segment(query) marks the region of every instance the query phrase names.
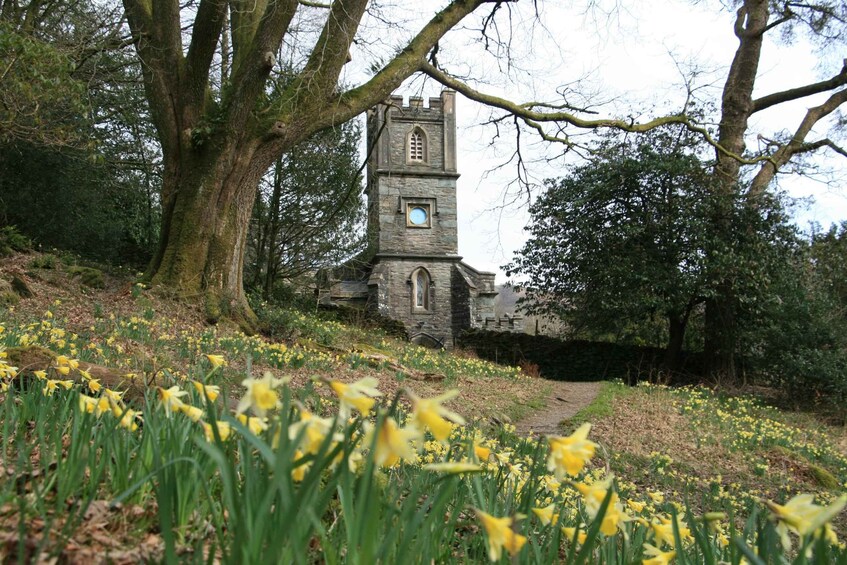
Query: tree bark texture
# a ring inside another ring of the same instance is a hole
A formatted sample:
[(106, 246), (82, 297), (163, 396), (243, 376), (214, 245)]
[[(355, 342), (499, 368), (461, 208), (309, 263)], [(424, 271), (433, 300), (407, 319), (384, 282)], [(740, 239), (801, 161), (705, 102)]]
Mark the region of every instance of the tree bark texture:
[[(768, 23), (769, 5), (767, 0), (746, 0), (736, 11), (735, 34), (739, 42), (723, 91), (718, 143), (733, 155), (742, 156), (745, 150), (745, 137), (748, 127), (748, 121), (754, 110), (753, 93), (759, 65), (764, 35)], [(721, 278), (715, 281), (714, 294), (706, 303), (704, 355), (706, 359), (706, 371), (712, 375), (723, 375), (731, 379), (735, 377), (736, 324), (734, 314), (733, 280), (718, 273)], [(714, 170), (715, 209), (712, 221), (717, 236), (732, 233), (731, 219), (734, 196), (739, 187), (739, 178), (742, 162), (722, 151), (716, 151), (716, 164)]]

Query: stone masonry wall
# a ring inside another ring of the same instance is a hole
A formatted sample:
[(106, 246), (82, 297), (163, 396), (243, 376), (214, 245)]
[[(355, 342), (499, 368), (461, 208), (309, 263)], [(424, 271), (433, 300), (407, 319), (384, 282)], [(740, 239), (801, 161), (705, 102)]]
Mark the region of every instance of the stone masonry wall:
[[(443, 341), (447, 346), (452, 345), (452, 317), (451, 272), (454, 263), (450, 260), (424, 259), (402, 259), (392, 260), (381, 259), (379, 263), (383, 270), (383, 277), (382, 281), (385, 285), (385, 292), (379, 292), (380, 296), (386, 299), (390, 317), (401, 321), (406, 327), (410, 334), (424, 331)], [(412, 288), (410, 277), (413, 271), (422, 266), (430, 273), (431, 283), (429, 301), (430, 307), (428, 311), (419, 311), (412, 307)]]
[[(377, 200), (379, 208), (378, 247), (379, 253), (456, 254), (458, 250), (456, 201), (456, 180), (451, 178), (441, 178), (405, 176), (382, 176), (376, 180), (379, 186)], [(431, 227), (407, 227), (406, 208), (408, 203), (422, 203), (430, 205), (431, 215)]]

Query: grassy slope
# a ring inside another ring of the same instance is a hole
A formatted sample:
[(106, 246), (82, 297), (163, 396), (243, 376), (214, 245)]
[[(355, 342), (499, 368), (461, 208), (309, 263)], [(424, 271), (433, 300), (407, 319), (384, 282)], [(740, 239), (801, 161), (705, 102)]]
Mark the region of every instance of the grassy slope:
[[(32, 257), (18, 256), (0, 266), (0, 277), (14, 271), (27, 274), (37, 295), (0, 314), (0, 345), (18, 345), (22, 337), (68, 355), (122, 370), (129, 375), (167, 385), (203, 375), (209, 369), (203, 354), (223, 354), (230, 364), (215, 376), (231, 396), (237, 396), (248, 368), (255, 374), (265, 370), (292, 377), (295, 385), (309, 387), (313, 377), (356, 379), (368, 375), (377, 377), (388, 399), (402, 386), (427, 397), (449, 388), (459, 388), (462, 394), (452, 407), (469, 419), (483, 421), (494, 415), (515, 417), (538, 407), (548, 393), (544, 383), (466, 355), (440, 354), (410, 346), (374, 330), (365, 330), (291, 312), (279, 314), (278, 321), (284, 322), (285, 340), (281, 344), (239, 334), (234, 328), (205, 326), (190, 305), (165, 300), (118, 277), (107, 276), (104, 290), (85, 287), (59, 262), (51, 269), (32, 268)], [(621, 480), (622, 495), (649, 492), (662, 493), (670, 500), (686, 500), (710, 509), (745, 507), (753, 496), (782, 501), (795, 492), (817, 492), (824, 501), (847, 489), (847, 435), (844, 430), (825, 427), (809, 416), (779, 412), (744, 399), (720, 399), (700, 389), (671, 390), (659, 387), (630, 388), (607, 383), (597, 400), (567, 425), (574, 428), (577, 420), (594, 422), (593, 439), (602, 445), (593, 467), (609, 466)], [(837, 485), (824, 486), (827, 477), (833, 477)]]
[[(282, 338), (270, 339), (244, 336), (236, 328), (227, 326), (209, 327), (191, 304), (165, 299), (131, 283), (127, 272), (105, 277), (105, 289), (89, 288), (72, 275), (73, 266), (36, 254), (14, 256), (0, 265), (0, 277), (8, 278), (11, 273), (24, 274), (36, 295), (0, 312), (0, 323), (8, 328), (0, 343), (17, 346), (22, 335), (27, 343), (38, 343), (54, 351), (89, 362), (104, 365), (145, 380), (170, 385), (171, 376), (177, 381), (196, 377), (208, 367), (202, 354), (223, 354), (229, 364), (217, 378), (229, 397), (240, 397), (240, 384), (249, 368), (255, 376), (265, 371), (292, 377), (294, 386), (303, 386), (314, 378), (338, 378), (349, 381), (372, 375), (380, 380), (380, 388), (389, 398), (402, 386), (426, 397), (454, 387), (461, 391), (461, 408), (454, 404), (467, 419), (482, 420), (492, 417), (514, 419), (541, 404), (549, 389), (541, 381), (520, 375), (513, 369), (484, 362), (465, 352), (443, 353), (427, 350), (390, 337), (377, 329), (363, 329), (292, 311), (267, 311)], [(49, 269), (36, 267), (51, 264)]]
[[(751, 396), (727, 397), (703, 388), (672, 389), (653, 385), (632, 387), (607, 382), (598, 398), (566, 425), (568, 429), (584, 421), (593, 422), (592, 435), (604, 448), (597, 465), (607, 465), (619, 476), (628, 479), (630, 488), (662, 493), (669, 498), (688, 500), (697, 506), (708, 508), (722, 507), (739, 513), (754, 499), (784, 500), (800, 492), (813, 492), (825, 501), (847, 491), (847, 428), (824, 425), (812, 415), (778, 410)], [(840, 517), (842, 532), (847, 517)]]

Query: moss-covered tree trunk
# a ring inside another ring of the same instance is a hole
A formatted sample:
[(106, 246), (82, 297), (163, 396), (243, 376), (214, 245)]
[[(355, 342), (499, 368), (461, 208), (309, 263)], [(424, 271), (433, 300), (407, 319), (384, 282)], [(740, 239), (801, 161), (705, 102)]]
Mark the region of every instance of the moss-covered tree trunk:
[(168, 288), (180, 296), (201, 298), (205, 306), (207, 318), (213, 322), (224, 316), (233, 318), (248, 330), (255, 326), (255, 319), (247, 303), (243, 287), (243, 263), (250, 217), (260, 178), (264, 171), (264, 165), (253, 158), (254, 147), (226, 142), (224, 150), (207, 152), (187, 147), (182, 148), (182, 158), (169, 177), (165, 179), (162, 229), (159, 249), (147, 272), (151, 283)]

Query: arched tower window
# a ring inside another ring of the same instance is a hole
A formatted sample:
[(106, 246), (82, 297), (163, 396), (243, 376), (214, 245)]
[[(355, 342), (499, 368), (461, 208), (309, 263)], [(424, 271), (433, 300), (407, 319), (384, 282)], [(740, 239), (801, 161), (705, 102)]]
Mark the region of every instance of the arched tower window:
[(415, 310), (430, 310), (430, 302), (429, 297), (430, 293), (431, 281), (429, 274), (426, 269), (422, 267), (414, 270), (411, 277), (412, 287), (412, 305)]
[(425, 132), (419, 127), (415, 127), (409, 134), (407, 141), (407, 160), (411, 163), (425, 163), (427, 160), (427, 140)]

